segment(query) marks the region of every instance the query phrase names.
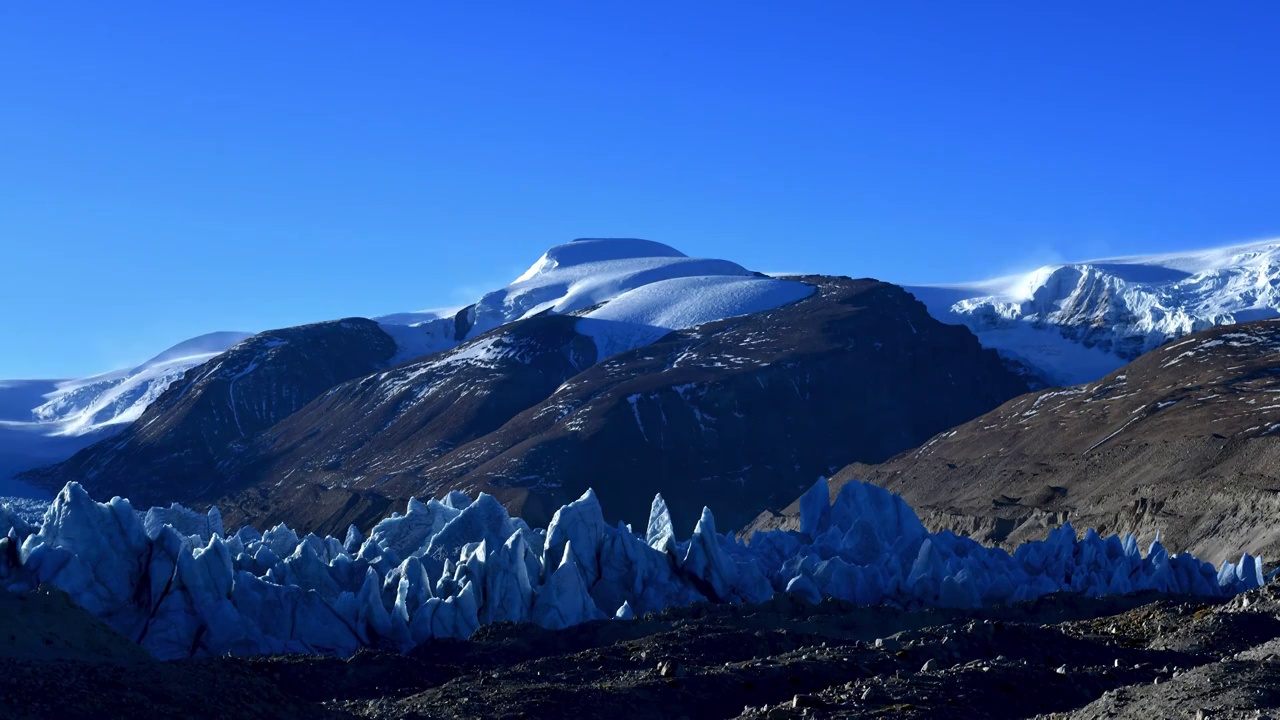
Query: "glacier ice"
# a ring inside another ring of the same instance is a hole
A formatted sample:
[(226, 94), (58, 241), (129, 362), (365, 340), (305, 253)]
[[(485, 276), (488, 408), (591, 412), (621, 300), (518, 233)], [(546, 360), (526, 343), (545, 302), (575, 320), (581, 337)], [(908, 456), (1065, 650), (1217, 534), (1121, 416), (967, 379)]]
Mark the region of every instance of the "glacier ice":
[(678, 540), (664, 501), (656, 496), (644, 535), (624, 525), (609, 526), (593, 491), (559, 509), (545, 533), (511, 517), (492, 496), (451, 494), (444, 501), (410, 502), (406, 513), (380, 521), (364, 535), (352, 527), (343, 539), (298, 534), (282, 524), (262, 533), (247, 527), (227, 535), (216, 509), (202, 515), (177, 505), (139, 513), (120, 497), (98, 504), (75, 482), (61, 490), (38, 528), (30, 527), (0, 505), (0, 583), (14, 591), (49, 582), (67, 592), (77, 603), (160, 658), (296, 652), (348, 655), (369, 646), (404, 651), (435, 638), (467, 638), (485, 623), (532, 622), (551, 630), (608, 618), (627, 620), (668, 607), (701, 602), (758, 602), (784, 591), (812, 602), (832, 597), (864, 605), (887, 604), (908, 609), (932, 607), (970, 608), (1021, 601), (1060, 591), (1099, 595), (1149, 590), (1219, 596), (1259, 587), (1264, 581), (1261, 559), (1248, 554), (1218, 569), (1187, 554), (1172, 554), (1156, 540), (1144, 555), (1134, 537), (1104, 537), (1065, 526), (1010, 553), (948, 532), (930, 534), (903, 499), (871, 484), (848, 482), (831, 503), (828, 484), (822, 478), (801, 499), (801, 530), (756, 533), (749, 544), (717, 532), (712, 511), (705, 509), (688, 540)]
[(604, 617), (590, 596), (586, 580), (578, 564), (577, 556), (570, 542), (565, 544), (563, 557), (556, 570), (549, 575), (545, 584), (540, 588), (533, 609), (532, 617), (535, 623), (549, 629), (561, 629), (587, 621)]
[(171, 526), (182, 535), (199, 537), (205, 542), (216, 535), (221, 537), (224, 533), (223, 524), (220, 512), (216, 507), (210, 509), (207, 514), (200, 514), (175, 503), (167, 508), (150, 508), (143, 516), (143, 526), (148, 537), (154, 539), (162, 527)]
[(584, 314), (576, 326), (578, 331), (594, 339), (600, 359), (652, 343), (675, 330), (692, 327), (719, 320), (770, 310), (808, 297), (817, 289), (813, 286), (790, 280), (761, 277), (724, 276), (681, 277), (658, 280), (624, 292), (603, 305)]
[(571, 549), (587, 585), (594, 584), (601, 573), (596, 553), (607, 527), (600, 506), (593, 490), (589, 489), (581, 497), (556, 511), (549, 524), (545, 543), (544, 558), (547, 564), (559, 567), (562, 555), (567, 557)]
[(152, 541), (145, 533), (142, 522), (127, 501), (115, 497), (105, 505), (94, 502), (79, 484), (69, 483), (57, 496), (45, 516), (41, 529), (24, 540), (19, 555), (24, 568), (30, 570), (36, 582), (54, 584), (68, 593), (76, 603), (97, 616), (104, 617), (126, 609), (143, 579), (145, 561), (151, 552)]
[(669, 510), (661, 494), (655, 494), (651, 507), (646, 533), (646, 542), (652, 547), (664, 552), (667, 546), (675, 542), (673, 525)]

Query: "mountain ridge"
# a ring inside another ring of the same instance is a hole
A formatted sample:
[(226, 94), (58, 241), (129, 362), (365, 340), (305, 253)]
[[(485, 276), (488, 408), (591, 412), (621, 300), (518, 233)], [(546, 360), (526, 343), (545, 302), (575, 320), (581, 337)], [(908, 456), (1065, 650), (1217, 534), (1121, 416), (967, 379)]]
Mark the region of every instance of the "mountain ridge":
[[(1036, 385), (1074, 385), (1100, 378), (1142, 353), (1182, 335), (1212, 326), (1269, 317), (1280, 313), (1280, 298), (1274, 289), (1280, 274), (1280, 241), (1259, 241), (1202, 250), (1115, 257), (1045, 266), (1032, 271), (978, 282), (906, 286), (941, 321), (966, 326)], [(446, 350), (484, 331), (548, 307), (573, 314), (632, 290), (657, 284), (644, 278), (639, 267), (621, 273), (609, 263), (643, 260), (649, 264), (650, 279), (674, 281), (710, 271), (729, 287), (742, 278), (740, 295), (765, 298), (778, 293), (777, 302), (796, 299), (748, 278), (765, 278), (732, 262), (693, 259), (662, 243), (631, 238), (582, 238), (549, 249), (512, 283), (465, 307), (388, 314), (374, 318), (396, 341), (399, 351), (392, 364)], [(0, 455), (14, 458), (0, 463), (0, 474), (61, 458), (92, 440), (118, 430), (133, 419), (186, 369), (181, 362), (130, 383), (123, 377), (165, 359), (172, 349), (135, 368), (114, 371), (79, 380), (57, 380), (33, 398), (34, 381), (0, 381)], [(665, 326), (628, 327), (624, 322), (595, 333), (607, 355), (660, 337)], [(248, 333), (215, 333), (229, 336), (225, 349)], [(596, 289), (569, 288), (585, 280)], [(554, 289), (556, 273), (569, 280)], [(612, 280), (615, 292), (600, 292)]]
[[(948, 529), (990, 543), (1009, 545), (1042, 536), (1066, 522), (1104, 532), (1134, 533), (1146, 541), (1158, 536), (1171, 551), (1190, 551), (1218, 563), (1240, 550), (1273, 556), (1280, 546), (1273, 516), (1280, 511), (1280, 400), (1280, 370), (1274, 360), (1280, 349), (1280, 320), (1266, 320), (1208, 329), (1162, 346), (1099, 380), (1070, 387), (1038, 390), (1016, 397), (988, 413), (932, 437), (922, 445), (879, 464), (854, 463), (832, 476), (833, 491), (853, 479), (873, 482), (904, 496), (932, 530)], [(753, 523), (754, 529), (796, 525), (801, 510), (797, 501), (777, 517), (766, 512)]]
[[(245, 378), (266, 372), (243, 402), (247, 408), (280, 406), (281, 393), (306, 384), (307, 393), (291, 395), (285, 412), (243, 431), (223, 408), (228, 388), (213, 391), (208, 411), (182, 417), (175, 399), (163, 399), (120, 441), (100, 444), (32, 477), (50, 487), (75, 477), (98, 493), (127, 495), (149, 501), (222, 502), (239, 521), (288, 521), (306, 529), (335, 529), (333, 523), (375, 519), (407, 498), (480, 488), (532, 517), (592, 483), (612, 515), (638, 523), (649, 510), (622, 488), (656, 485), (675, 498), (690, 492), (691, 513), (713, 493), (738, 498), (725, 509), (725, 520), (736, 525), (751, 519), (761, 504), (777, 504), (818, 476), (855, 459), (883, 459), (1026, 389), (967, 330), (938, 323), (903, 289), (877, 281), (810, 276), (780, 286), (805, 288), (800, 298), (773, 309), (759, 309), (752, 294), (743, 314), (668, 333), (617, 354), (601, 357), (592, 315), (611, 303), (556, 314), (550, 307), (475, 337), (448, 351), (388, 367), (394, 344), (378, 324), (366, 320), (369, 335), (387, 338), (384, 353), (330, 386), (302, 378), (303, 367), (322, 368), (326, 354), (306, 351), (306, 364), (265, 365)], [(200, 398), (199, 378), (209, 373), (208, 365), (168, 392)], [(183, 478), (182, 495), (173, 496), (165, 478)], [(609, 484), (591, 482), (602, 472), (614, 478)], [(759, 282), (746, 274), (726, 282)], [(238, 345), (240, 352), (269, 333)]]
[(1071, 385), (1092, 381), (1171, 340), (1212, 327), (1280, 316), (1280, 240), (1267, 240), (1209, 249), (1141, 256), (1129, 256), (1044, 266), (1030, 272), (970, 283), (908, 286), (940, 321), (968, 326), (985, 345), (1036, 370), (1047, 385)]

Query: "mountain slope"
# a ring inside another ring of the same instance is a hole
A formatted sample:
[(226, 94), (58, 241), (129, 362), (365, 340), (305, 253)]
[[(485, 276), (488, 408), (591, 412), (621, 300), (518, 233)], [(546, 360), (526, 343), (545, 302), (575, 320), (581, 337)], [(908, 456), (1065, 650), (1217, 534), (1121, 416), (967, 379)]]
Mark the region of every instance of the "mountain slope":
[(43, 403), (31, 410), (36, 421), (58, 425), (54, 434), (81, 435), (101, 430), (113, 425), (123, 425), (135, 421), (162, 392), (189, 369), (201, 364), (250, 336), (247, 332), (218, 332), (193, 338), (172, 347), (137, 367), (78, 380), (59, 382)]
[(1049, 384), (1066, 385), (1090, 382), (1174, 338), (1216, 326), (1280, 316), (1280, 242), (1270, 241), (1200, 251), (1149, 256), (1116, 258), (1044, 267), (1027, 274), (968, 284), (909, 287), (941, 321), (968, 326), (987, 347), (995, 348), (1007, 357), (1029, 366)]
[(1096, 382), (1024, 395), (880, 465), (850, 465), (834, 478), (833, 487), (854, 478), (872, 481), (901, 494), (933, 528), (948, 528), (984, 539), (1012, 544), (1043, 535), (1047, 529), (1068, 519), (1078, 527), (1095, 527), (1101, 532), (1134, 532), (1149, 540), (1158, 532), (1171, 551), (1189, 550), (1217, 563), (1242, 549), (1272, 555), (1280, 548), (1275, 516), (1280, 510), (1280, 370), (1275, 361), (1280, 348), (1280, 321), (1260, 321), (1201, 332), (1160, 348)]
[(159, 504), (176, 497), (203, 497), (211, 492), (222, 472), (217, 468), (237, 451), (239, 443), (265, 430), (335, 384), (383, 368), (397, 352), (396, 342), (373, 321), (357, 318), (272, 331), (253, 336), (184, 375), (143, 412), (140, 418), (118, 435), (85, 448), (61, 464), (22, 475), (23, 479), (52, 489), (70, 480), (83, 481), (105, 495), (132, 495)]
[(901, 288), (870, 280), (809, 277), (818, 292), (782, 307), (709, 323), (597, 362), (593, 345), (579, 327), (591, 319), (548, 315), (509, 324), (443, 355), (341, 385), (262, 435), (236, 467), (236, 482), (252, 488), (223, 504), (233, 521), (288, 522), (310, 529), (342, 529), (331, 515), (335, 508), (353, 508), (343, 522), (392, 500), (459, 490), (488, 492), (535, 523), (561, 503), (593, 485), (609, 517), (644, 523), (654, 491), (691, 508), (675, 521), (693, 523), (702, 504), (714, 503), (728, 526), (742, 524), (764, 506), (781, 506), (815, 477), (855, 459), (881, 460), (1026, 389), (965, 330), (939, 324)]
[[(432, 312), (408, 313), (383, 317), (379, 323), (365, 321), (380, 343), (391, 340), (393, 354), (334, 374), (325, 350), (322, 342), (305, 361), (294, 362), (287, 353), (272, 361), (279, 382), (256, 387), (248, 408), (283, 408), (291, 412), (337, 382), (443, 351), (445, 375), (464, 364), (453, 360), (485, 360), (488, 345), (477, 345), (463, 354), (453, 350), (490, 326), (501, 328), (546, 316), (561, 317), (560, 326), (580, 340), (575, 348), (575, 372), (605, 356), (654, 341), (675, 328), (768, 308), (804, 297), (814, 290), (806, 284), (760, 276), (728, 261), (689, 258), (667, 246), (648, 241), (625, 239), (585, 239), (552, 248), (512, 284), (453, 314)], [(226, 460), (217, 449), (250, 437), (271, 423), (249, 430), (234, 424), (235, 416), (224, 413), (209, 418), (166, 404), (141, 423), (145, 428), (125, 439), (130, 448), (121, 455), (112, 443), (40, 475), (52, 486), (51, 477), (67, 478), (89, 471), (100, 474), (97, 483), (113, 492), (128, 486), (132, 495), (154, 500), (158, 470), (167, 460), (136, 473), (131, 467), (136, 447), (180, 448), (187, 459), (166, 471), (195, 463), (188, 490), (200, 485), (199, 494), (182, 496), (193, 501), (212, 499), (234, 484), (228, 471), (211, 466)], [(528, 396), (516, 367), (491, 368), (480, 362), (481, 376), (504, 386), (499, 396), (506, 403)], [(471, 428), (464, 410), (450, 402), (433, 408), (450, 411), (449, 425)], [(304, 338), (327, 324), (282, 330), (305, 348), (310, 341)], [(504, 421), (525, 406), (507, 406), (495, 415)], [(477, 380), (473, 372), (458, 377), (461, 388)], [(218, 458), (191, 449), (192, 444), (208, 449)], [(274, 423), (289, 413), (266, 413)], [(204, 428), (196, 434), (185, 428), (193, 423)], [(251, 348), (236, 348), (240, 355), (257, 352)], [(481, 414), (492, 417), (495, 410), (486, 407)], [(181, 410), (184, 421), (172, 420)], [(138, 478), (150, 478), (137, 488)], [(210, 362), (224, 363), (221, 356)]]
[(203, 335), (177, 344), (137, 367), (71, 380), (0, 380), (0, 495), (32, 496), (42, 494), (39, 490), (13, 479), (16, 473), (68, 458), (76, 451), (121, 430), (139, 417), (148, 406), (189, 369), (199, 365), (248, 337), (247, 333), (220, 332)]

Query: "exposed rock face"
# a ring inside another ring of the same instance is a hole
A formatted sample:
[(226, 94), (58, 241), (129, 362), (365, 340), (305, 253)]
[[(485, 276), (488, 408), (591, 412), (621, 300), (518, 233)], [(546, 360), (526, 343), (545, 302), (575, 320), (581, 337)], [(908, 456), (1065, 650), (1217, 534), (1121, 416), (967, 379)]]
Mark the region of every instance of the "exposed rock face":
[(167, 389), (125, 432), (84, 449), (63, 463), (24, 475), (27, 480), (52, 488), (70, 481), (82, 481), (100, 496), (125, 495), (150, 503), (210, 501), (228, 491), (227, 476), (221, 467), (241, 451), (243, 442), (269, 428), (336, 384), (374, 371), (391, 359), (397, 346), (373, 321), (356, 318), (271, 331), (254, 336), (190, 371)]
[[(1132, 532), (1149, 541), (1157, 532), (1172, 551), (1189, 550), (1217, 563), (1242, 550), (1270, 555), (1280, 548), (1280, 534), (1273, 519), (1280, 510), (1280, 412), (1279, 321), (1262, 321), (1207, 330), (1153, 351), (1098, 382), (1024, 395), (983, 416), (938, 435), (920, 447), (878, 465), (854, 464), (834, 476), (833, 488), (852, 478), (872, 481), (904, 495), (931, 529), (947, 528), (985, 540), (1011, 545), (1043, 535), (1064, 521), (1109, 532)], [(785, 525), (785, 518), (762, 518), (757, 527)], [(799, 516), (799, 503), (783, 514)]]

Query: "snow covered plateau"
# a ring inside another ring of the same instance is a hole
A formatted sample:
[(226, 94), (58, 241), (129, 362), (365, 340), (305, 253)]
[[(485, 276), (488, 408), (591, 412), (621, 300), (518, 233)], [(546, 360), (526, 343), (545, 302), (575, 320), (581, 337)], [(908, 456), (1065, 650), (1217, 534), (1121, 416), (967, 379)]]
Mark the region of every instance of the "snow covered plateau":
[(607, 525), (593, 491), (558, 510), (544, 531), (511, 517), (493, 497), (451, 493), (442, 500), (411, 501), (405, 514), (380, 521), (365, 538), (353, 525), (344, 538), (299, 536), (283, 525), (262, 533), (248, 527), (226, 534), (216, 507), (204, 515), (176, 505), (139, 512), (121, 498), (98, 504), (76, 483), (65, 486), (35, 529), (0, 505), (0, 584), (19, 592), (47, 582), (68, 593), (75, 602), (159, 658), (297, 652), (348, 655), (369, 646), (405, 651), (432, 638), (467, 638), (483, 624), (510, 621), (557, 629), (596, 619), (624, 618), (701, 601), (724, 603), (759, 602), (785, 591), (812, 601), (831, 596), (864, 605), (968, 608), (1026, 600), (1062, 590), (1097, 595), (1151, 590), (1222, 597), (1262, 585), (1262, 560), (1247, 555), (1218, 569), (1187, 554), (1171, 554), (1155, 541), (1144, 556), (1133, 536), (1102, 538), (1090, 530), (1080, 540), (1068, 525), (1011, 553), (948, 533), (929, 534), (903, 499), (871, 484), (848, 482), (832, 504), (826, 480), (821, 480), (801, 499), (801, 530), (756, 533), (749, 545), (717, 532), (712, 512), (705, 508), (690, 538), (678, 541), (663, 497), (655, 497), (645, 532)]

